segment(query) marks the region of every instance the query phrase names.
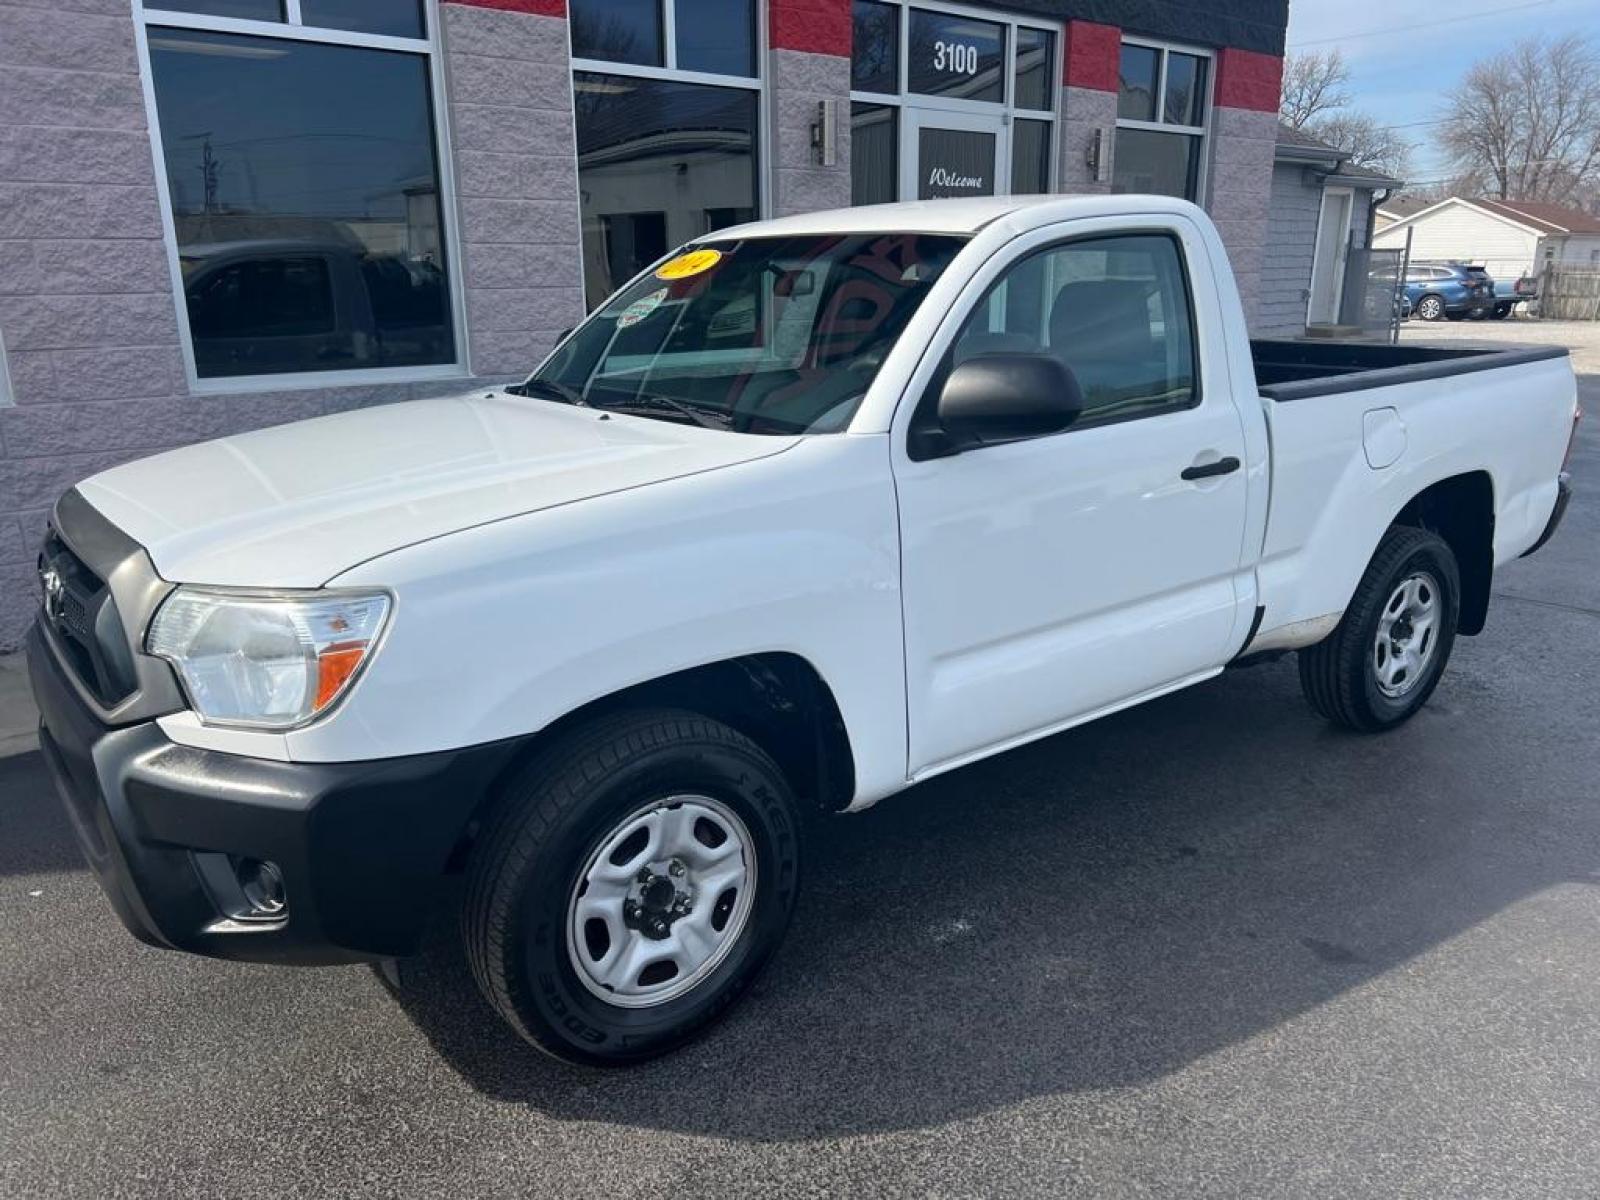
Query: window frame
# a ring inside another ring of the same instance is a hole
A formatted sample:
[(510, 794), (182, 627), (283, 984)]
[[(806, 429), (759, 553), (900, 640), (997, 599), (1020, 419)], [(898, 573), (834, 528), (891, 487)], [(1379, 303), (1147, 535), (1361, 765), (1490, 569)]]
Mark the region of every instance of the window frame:
[[(898, 32), (897, 90), (893, 92), (849, 91), (850, 103), (866, 103), (897, 108), (897, 153), (902, 166), (907, 158), (904, 112), (907, 108), (948, 113), (986, 115), (999, 118), (1005, 130), (1003, 156), (997, 156), (996, 183), (1004, 181), (1006, 190), (996, 195), (1011, 195), (1014, 123), (1019, 119), (1048, 123), (1049, 159), (1046, 170), (1049, 194), (1055, 194), (1060, 164), (1059, 136), (1065, 39), (1064, 25), (1046, 18), (997, 9), (980, 8), (938, 0), (877, 0), (899, 11)], [(1002, 102), (969, 100), (910, 92), (910, 12), (916, 9), (999, 24), (1005, 31), (1004, 89)], [(1047, 69), (1052, 104), (1041, 110), (1016, 106), (1017, 32), (1020, 27), (1051, 34), (1053, 55)]]
[[(301, 24), (301, 0), (284, 0), (284, 22), (214, 16), (160, 8), (159, 0), (133, 0), (133, 20), (140, 76), (155, 171), (155, 177), (188, 393), (195, 395), (232, 394), (469, 378), (470, 374), (461, 245), (443, 59), (438, 38), (440, 23), (439, 0), (421, 0), (426, 37), (406, 38)], [(441, 234), (447, 254), (446, 275), (454, 348), (454, 361), (438, 364), (199, 377), (188, 315), (183, 274), (149, 47), (150, 28), (166, 28), (261, 37), (416, 54), (424, 57), (439, 190)]]
[[(1204, 375), (1205, 365), (1201, 349), (1203, 334), (1195, 299), (1195, 285), (1182, 229), (1166, 224), (1112, 226), (1048, 240), (1021, 249), (984, 280), (971, 301), (952, 307), (947, 324), (942, 325), (937, 339), (941, 343), (930, 375), (920, 388), (907, 389), (917, 396), (898, 439), (910, 461), (921, 462), (943, 456), (927, 454), (917, 448), (918, 435), (937, 403), (938, 392), (951, 369), (954, 349), (966, 325), (992, 293), (1016, 268), (1037, 257), (1087, 242), (1100, 242), (1130, 237), (1158, 237), (1170, 243), (1176, 256), (1189, 328), (1192, 391), (1188, 401), (1096, 419), (1092, 417), (1075, 421), (1063, 430), (1020, 439), (1029, 442), (1171, 415), (1199, 408), (1205, 401)], [(973, 450), (996, 449), (1016, 442), (1003, 442)]]
[[(1185, 198), (1196, 204), (1204, 204), (1209, 183), (1210, 164), (1209, 160), (1216, 74), (1216, 52), (1206, 47), (1133, 35), (1123, 35), (1119, 42), (1119, 59), (1122, 46), (1134, 46), (1155, 50), (1158, 55), (1155, 100), (1155, 121), (1116, 116), (1115, 130), (1127, 129), (1191, 137), (1198, 140), (1198, 160), (1195, 173), (1195, 195)], [(1173, 52), (1200, 58), (1206, 62), (1201, 115), (1200, 125), (1182, 125), (1164, 121), (1169, 56)], [(1112, 175), (1115, 179), (1115, 146), (1113, 146)]]

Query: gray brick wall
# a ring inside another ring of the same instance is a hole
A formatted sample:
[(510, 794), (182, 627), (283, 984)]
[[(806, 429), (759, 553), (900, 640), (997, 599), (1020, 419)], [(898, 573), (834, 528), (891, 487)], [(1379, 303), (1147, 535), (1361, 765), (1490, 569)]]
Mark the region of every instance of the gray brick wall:
[[(0, 0), (0, 320), (15, 406), (0, 410), (0, 652), (18, 645), (37, 601), (32, 558), (50, 506), (61, 492), (86, 476), (127, 460), (190, 442), (334, 411), (460, 390), (469, 380), (192, 396), (187, 387), (128, 0), (52, 0), (49, 4)], [(578, 215), (565, 20), (446, 3), (441, 6), (448, 121), (455, 159), (470, 367), (480, 376), (504, 378), (528, 367), (581, 312)]]
[(1254, 324), (1260, 299), (1263, 250), (1267, 232), (1277, 121), (1277, 113), (1218, 106), (1213, 110), (1207, 207), (1227, 249), (1248, 321)]
[[(839, 56), (778, 49), (769, 52), (769, 102), (772, 118), (768, 152), (771, 156), (774, 194), (770, 211), (776, 216), (850, 206), (851, 198), (850, 176), (849, 59)], [(817, 118), (817, 103), (827, 98), (838, 101), (839, 130), (835, 166), (819, 166), (811, 143), (811, 127)]]
[(547, 351), (561, 330), (574, 325), (583, 315), (579, 212), (567, 22), (560, 18), (450, 3), (441, 5), (449, 116), (452, 130), (471, 369), (480, 377), (504, 377), (525, 371)]
[[(1062, 97), (1058, 120), (1060, 135), (1058, 181), (1059, 190), (1066, 193), (1109, 193), (1115, 130), (1117, 95), (1112, 92), (1078, 87), (1066, 86), (1061, 89)], [(1105, 182), (1096, 182), (1087, 161), (1087, 155), (1096, 131), (1102, 132), (1104, 161), (1102, 173)]]

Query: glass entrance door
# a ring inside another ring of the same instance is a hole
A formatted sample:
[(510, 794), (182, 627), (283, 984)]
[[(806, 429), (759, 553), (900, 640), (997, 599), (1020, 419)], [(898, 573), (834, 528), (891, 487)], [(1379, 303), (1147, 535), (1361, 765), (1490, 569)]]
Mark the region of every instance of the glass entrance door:
[(901, 194), (903, 198), (930, 199), (988, 196), (1009, 191), (1009, 130), (1003, 114), (973, 114), (908, 107), (903, 110), (903, 137)]

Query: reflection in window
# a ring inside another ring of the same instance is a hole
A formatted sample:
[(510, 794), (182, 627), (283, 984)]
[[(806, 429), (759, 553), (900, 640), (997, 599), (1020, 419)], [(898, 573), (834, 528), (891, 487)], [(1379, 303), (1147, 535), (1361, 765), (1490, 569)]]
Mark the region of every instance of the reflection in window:
[(1016, 119), (1013, 124), (1011, 193), (1016, 194), (1041, 194), (1051, 191), (1049, 182), (1050, 138), (1051, 124), (1043, 121)]
[(1118, 130), (1115, 152), (1112, 191), (1119, 193), (1146, 193), (1193, 199), (1196, 189), (1201, 138), (1196, 135), (1162, 133), (1148, 130), (1123, 128)]
[(898, 109), (892, 106), (856, 102), (851, 105), (851, 141), (852, 205), (893, 202), (898, 193)]
[(1054, 77), (1054, 35), (1048, 31), (1019, 26), (1017, 33), (1017, 56), (1015, 105), (1020, 108), (1047, 110), (1053, 106), (1052, 81)]
[(577, 71), (574, 82), (586, 300), (591, 308), (671, 247), (725, 226), (755, 219), (757, 203), (755, 137), (758, 93), (748, 90)]
[(282, 0), (153, 0), (147, 7), (173, 11), (193, 13), (223, 17), (281, 22), (284, 18)]
[(868, 0), (856, 0), (852, 7), (853, 39), (851, 67), (851, 86), (853, 90), (892, 94), (899, 93), (899, 5)]
[(914, 9), (910, 13), (908, 61), (908, 90), (913, 93), (996, 103), (1004, 103), (1005, 27), (996, 23), (945, 13)]
[(149, 40), (153, 81), (197, 374), (210, 377), (453, 363), (456, 357), (448, 290), (426, 58), (421, 55), (230, 34), (151, 28)]
[(306, 25), (393, 36), (419, 38), (425, 36), (420, 0), (386, 0), (382, 3), (374, 3), (370, 0), (300, 0), (301, 22)]
[(660, 0), (571, 0), (568, 10), (572, 57), (656, 66), (663, 65), (663, 37)]
[(1205, 60), (1197, 56), (1173, 52), (1168, 54), (1163, 115), (1163, 121), (1169, 124), (1197, 126), (1202, 125), (1205, 83)]
[(675, 0), (675, 21), (677, 48), (676, 65), (680, 69), (750, 77), (756, 75), (754, 54), (755, 20), (753, 0)]
[(1119, 75), (1118, 118), (1150, 121), (1155, 119), (1159, 51), (1149, 47), (1124, 44), (1121, 49)]

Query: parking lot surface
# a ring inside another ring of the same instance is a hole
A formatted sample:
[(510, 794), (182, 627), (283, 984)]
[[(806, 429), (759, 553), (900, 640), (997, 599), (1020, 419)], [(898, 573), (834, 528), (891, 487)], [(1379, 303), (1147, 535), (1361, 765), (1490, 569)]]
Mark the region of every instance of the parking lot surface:
[(1568, 346), (1574, 371), (1588, 375), (1600, 374), (1600, 321), (1548, 321), (1514, 316), (1505, 320), (1423, 322), (1414, 318), (1402, 324), (1401, 341), (1408, 343), (1434, 341), (1450, 342), (1475, 341)]
[[(680, 1054), (629, 1072), (578, 1071), (550, 1063), (503, 1032), (463, 979), (443, 937), (394, 992), (366, 967), (295, 971), (210, 962), (144, 948), (123, 933), (84, 868), (35, 751), (0, 757), (0, 1196), (970, 1196), (1594, 1196), (1600, 1187), (1600, 792), (1600, 422), (1589, 422), (1574, 467), (1580, 487), (1565, 527), (1546, 550), (1501, 572), (1487, 632), (1461, 642), (1432, 704), (1409, 726), (1375, 739), (1334, 732), (1301, 704), (1293, 659), (1244, 671), (938, 780), (856, 817), (823, 820), (812, 840), (806, 889), (787, 945), (754, 994), (721, 1028)], [(1600, 380), (1588, 380), (1587, 407), (1600, 412)]]

